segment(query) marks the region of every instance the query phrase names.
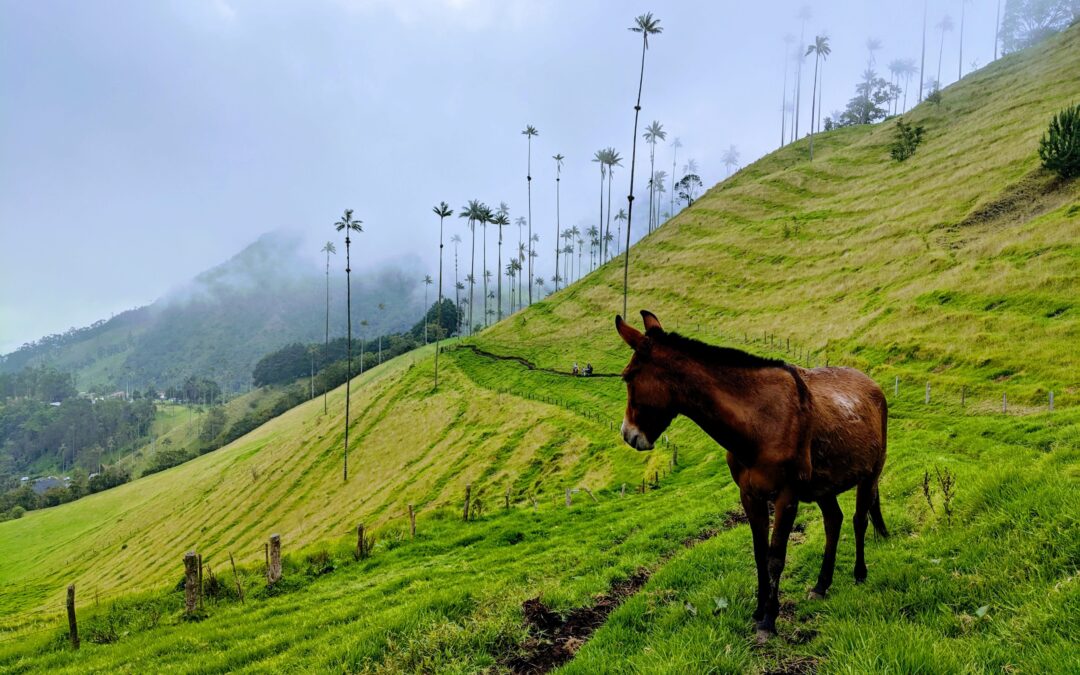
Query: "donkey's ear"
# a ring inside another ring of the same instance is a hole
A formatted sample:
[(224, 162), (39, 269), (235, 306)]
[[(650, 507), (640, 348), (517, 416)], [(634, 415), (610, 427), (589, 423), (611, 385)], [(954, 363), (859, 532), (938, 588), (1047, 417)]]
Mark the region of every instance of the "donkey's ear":
[(635, 351), (639, 349), (646, 339), (644, 334), (631, 326), (622, 319), (621, 315), (617, 315), (615, 321), (616, 329), (624, 341)]
[(641, 310), (641, 315), (643, 319), (646, 331), (653, 330), (663, 331), (663, 328), (658, 319), (654, 314), (646, 310)]

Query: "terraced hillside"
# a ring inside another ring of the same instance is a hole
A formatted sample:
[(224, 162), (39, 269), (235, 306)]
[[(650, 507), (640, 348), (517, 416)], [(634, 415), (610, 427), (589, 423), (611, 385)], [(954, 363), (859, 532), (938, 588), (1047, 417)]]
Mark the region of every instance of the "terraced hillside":
[[(890, 456), (882, 482), (884, 515), (894, 536), (868, 543), (869, 581), (853, 586), (850, 526), (842, 534), (836, 585), (824, 603), (803, 600), (819, 566), (823, 536), (816, 506), (802, 508), (786, 574), (780, 636), (761, 648), (751, 642), (753, 566), (722, 450), (682, 419), (653, 453), (633, 453), (617, 437), (625, 394), (618, 377), (575, 378), (556, 372), (590, 360), (603, 375), (617, 373), (629, 356), (610, 323), (621, 302), (621, 268), (613, 264), (443, 354), (439, 390), (433, 392), (431, 348), (396, 359), (354, 380), (349, 482), (341, 481), (342, 389), (333, 393), (329, 416), (318, 401), (300, 406), (216, 453), (108, 492), (0, 525), (0, 669), (256, 671), (288, 666), (320, 670), (466, 672), (489, 668), (524, 671), (563, 664), (570, 672), (787, 670), (843, 672), (1058, 671), (1079, 669), (1080, 395), (1076, 374), (1080, 277), (1080, 182), (1061, 183), (1039, 169), (1034, 147), (1049, 117), (1080, 94), (1080, 26), (1033, 49), (1006, 57), (945, 90), (940, 106), (924, 104), (907, 116), (928, 130), (916, 156), (899, 165), (887, 158), (893, 123), (835, 131), (819, 137), (811, 164), (804, 141), (770, 155), (719, 185), (631, 251), (631, 307), (654, 310), (670, 330), (806, 363), (841, 362), (867, 369), (890, 393)], [(226, 584), (196, 623), (180, 617), (181, 555), (196, 547)], [(64, 588), (73, 581), (80, 590), (84, 648), (66, 649), (58, 611)], [(260, 580), (264, 540), (273, 531), (287, 543), (286, 581), (269, 591)], [(349, 532), (361, 521), (377, 533), (373, 556), (354, 562)], [(461, 497), (467, 483), (482, 506), (479, 518), (461, 523)], [(236, 556), (247, 599), (234, 598), (228, 554)], [(936, 476), (946, 471), (956, 479), (947, 515)], [(404, 512), (409, 503), (419, 507), (418, 536), (410, 539)]]

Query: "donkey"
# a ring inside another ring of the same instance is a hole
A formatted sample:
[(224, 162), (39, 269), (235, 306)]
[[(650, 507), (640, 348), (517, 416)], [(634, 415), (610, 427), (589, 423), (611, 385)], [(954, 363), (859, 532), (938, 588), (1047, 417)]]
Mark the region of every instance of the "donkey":
[[(855, 582), (865, 581), (864, 539), (869, 519), (880, 536), (888, 536), (879, 503), (878, 480), (886, 458), (887, 402), (876, 382), (856, 369), (836, 367), (806, 369), (780, 361), (758, 357), (735, 349), (716, 347), (664, 330), (656, 316), (643, 310), (644, 334), (616, 316), (616, 330), (634, 352), (622, 376), (627, 385), (628, 403), (621, 431), (626, 444), (640, 451), (652, 450), (656, 440), (679, 413), (691, 419), (727, 451), (727, 462), (751, 528), (758, 581), (756, 610), (753, 615), (759, 642), (774, 634), (779, 607), (779, 586), (789, 537), (800, 502), (817, 502), (822, 512), (826, 537), (822, 567), (810, 598), (823, 600), (832, 582), (836, 552), (843, 516), (836, 495), (857, 487), (853, 522), (856, 538)], [(769, 541), (770, 501), (774, 511), (772, 537)]]

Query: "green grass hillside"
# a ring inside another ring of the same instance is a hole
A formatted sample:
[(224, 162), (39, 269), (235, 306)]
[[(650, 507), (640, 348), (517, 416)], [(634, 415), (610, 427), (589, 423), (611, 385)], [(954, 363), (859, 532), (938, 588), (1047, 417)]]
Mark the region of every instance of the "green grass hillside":
[[(940, 106), (924, 104), (905, 117), (928, 129), (915, 156), (899, 165), (887, 157), (894, 121), (823, 134), (809, 163), (805, 141), (765, 157), (718, 186), (631, 251), (631, 307), (654, 310), (670, 330), (804, 363), (842, 363), (863, 368), (882, 384), (890, 398), (889, 457), (882, 480), (883, 511), (893, 536), (867, 542), (868, 582), (854, 586), (851, 524), (841, 535), (836, 582), (825, 602), (804, 600), (819, 567), (824, 536), (816, 506), (802, 506), (789, 554), (779, 637), (755, 647), (751, 625), (754, 579), (749, 530), (736, 518), (738, 500), (720, 448), (684, 419), (652, 453), (633, 453), (617, 437), (626, 393), (618, 377), (574, 378), (553, 371), (590, 360), (602, 374), (619, 372), (629, 357), (611, 322), (621, 303), (621, 267), (613, 264), (443, 354), (439, 391), (432, 392), (432, 348), (402, 356), (354, 379), (349, 482), (340, 479), (344, 388), (333, 392), (328, 416), (319, 400), (303, 404), (217, 452), (104, 493), (0, 525), (0, 671), (256, 671), (288, 668), (358, 672), (468, 672), (563, 664), (568, 672), (984, 672), (1065, 672), (1080, 669), (1080, 388), (1076, 375), (1080, 314), (1080, 182), (1060, 183), (1039, 168), (1035, 146), (1050, 116), (1080, 93), (1080, 26), (1031, 49), (1008, 56), (945, 90)], [(181, 617), (181, 556), (197, 548), (226, 585), (196, 622)], [(572, 626), (593, 616), (600, 629), (555, 640), (531, 627), (522, 604), (534, 597)], [(269, 591), (260, 579), (264, 541), (274, 531), (286, 542), (285, 581)], [(64, 588), (73, 581), (79, 590), (83, 649), (66, 648), (61, 607)], [(956, 477), (948, 515), (939, 487), (926, 502), (922, 480), (941, 471)], [(350, 534), (359, 522), (376, 532), (373, 556), (355, 562)], [(461, 501), (466, 483), (483, 505), (479, 519), (461, 523)], [(247, 598), (235, 598), (228, 554), (235, 555)], [(418, 537), (408, 537), (406, 505), (418, 507)], [(840, 505), (851, 515), (851, 494)]]

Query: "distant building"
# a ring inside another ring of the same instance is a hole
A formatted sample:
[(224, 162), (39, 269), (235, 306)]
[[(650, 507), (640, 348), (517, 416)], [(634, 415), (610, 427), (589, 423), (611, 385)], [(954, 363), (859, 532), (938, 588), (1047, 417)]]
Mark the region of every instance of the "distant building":
[(48, 490), (54, 488), (63, 488), (67, 486), (67, 480), (58, 478), (54, 476), (49, 476), (42, 478), (34, 479), (31, 483), (32, 490), (39, 495), (43, 494)]

